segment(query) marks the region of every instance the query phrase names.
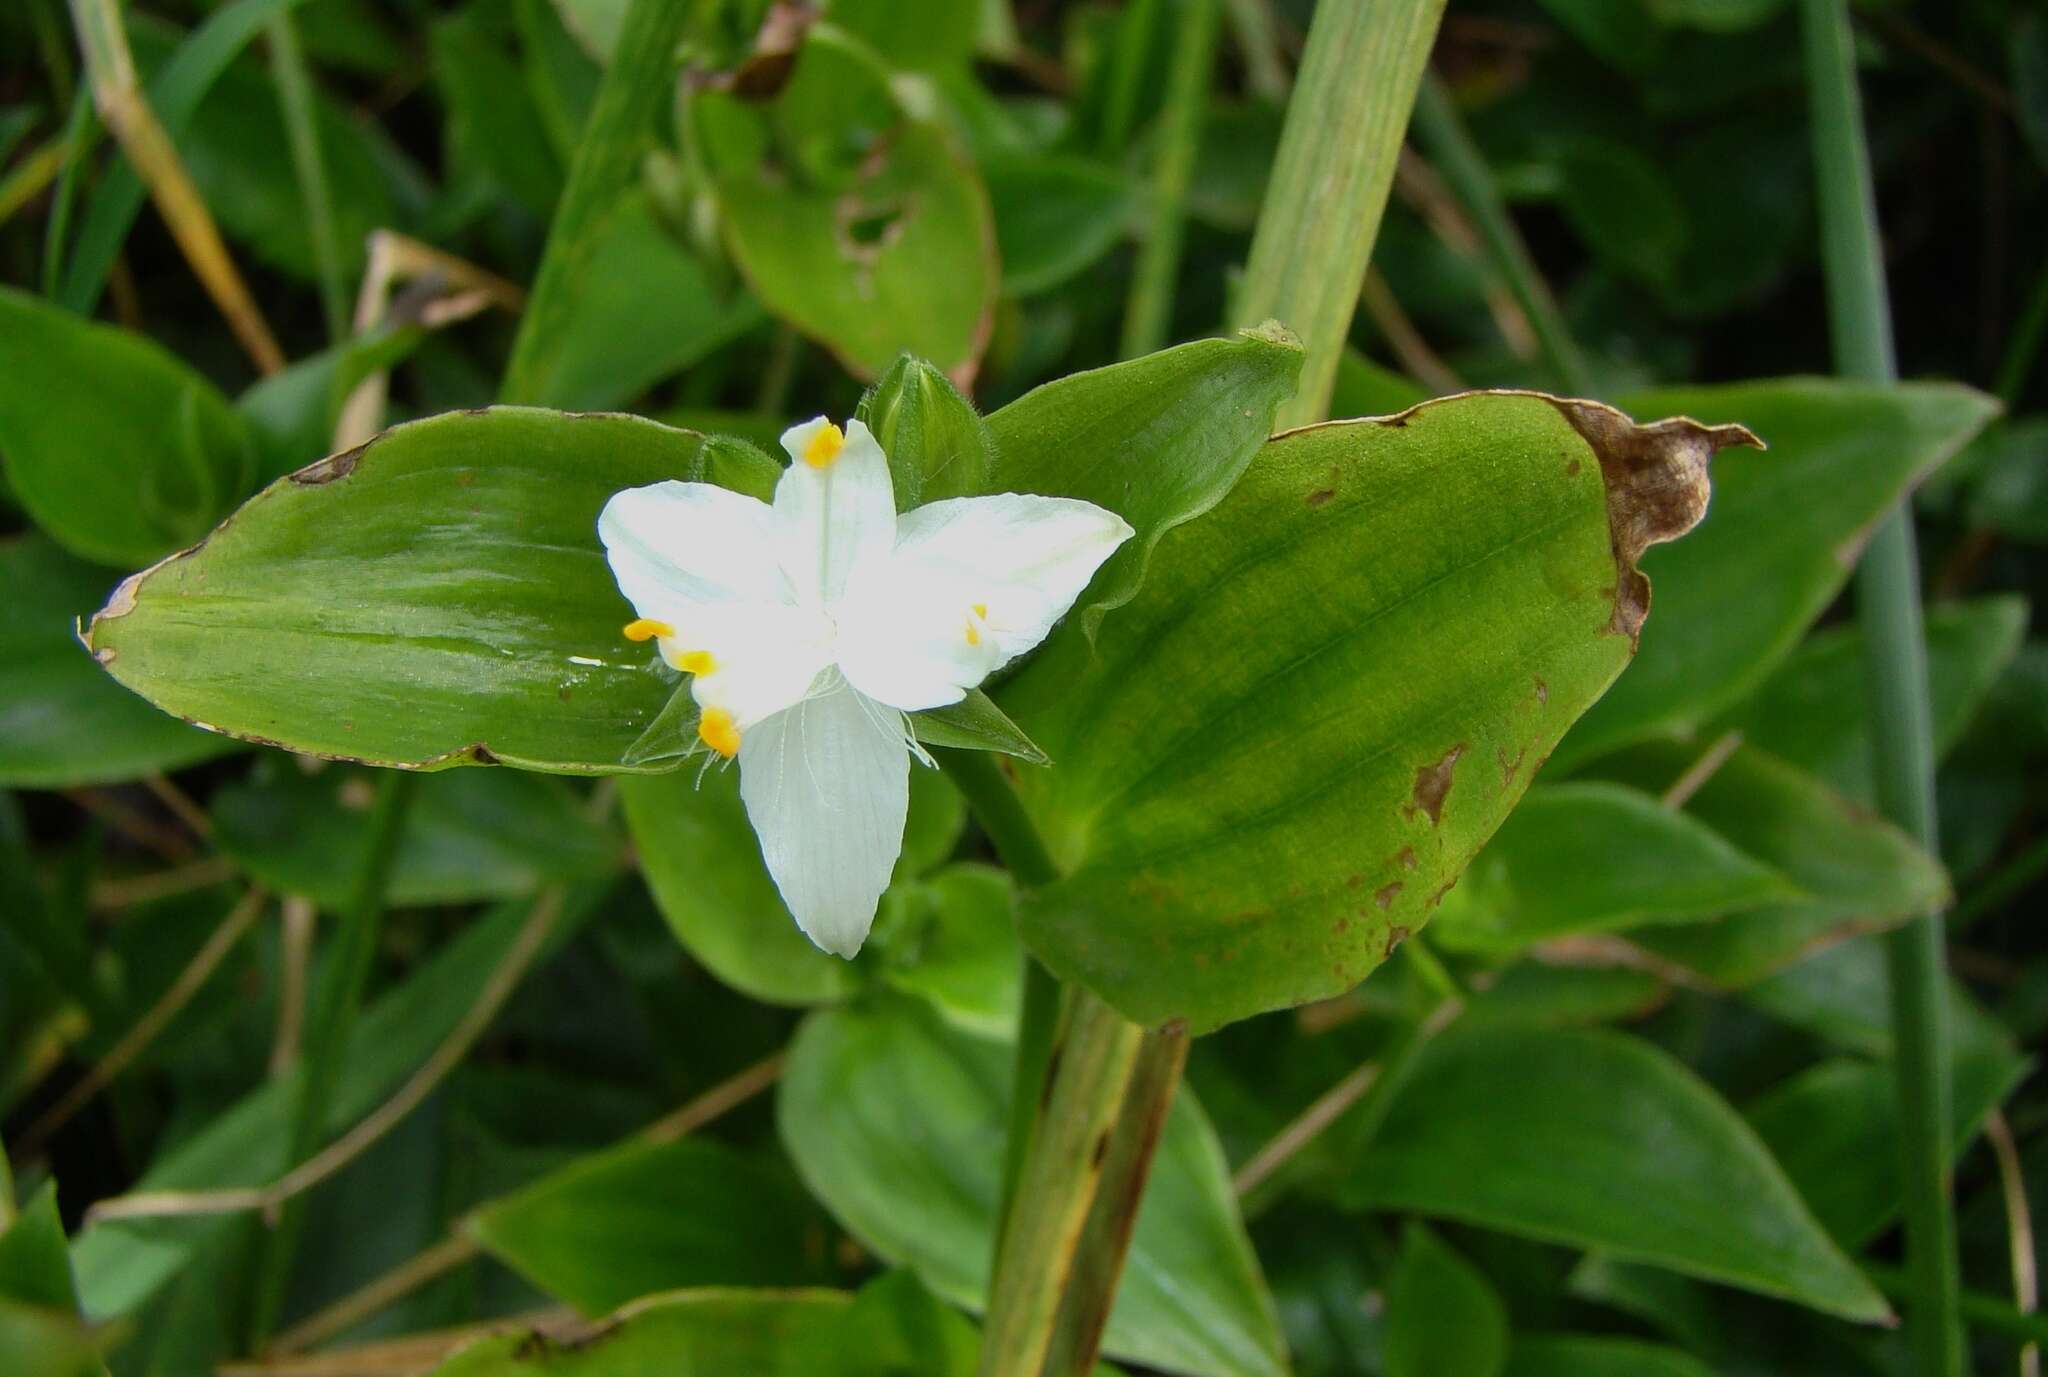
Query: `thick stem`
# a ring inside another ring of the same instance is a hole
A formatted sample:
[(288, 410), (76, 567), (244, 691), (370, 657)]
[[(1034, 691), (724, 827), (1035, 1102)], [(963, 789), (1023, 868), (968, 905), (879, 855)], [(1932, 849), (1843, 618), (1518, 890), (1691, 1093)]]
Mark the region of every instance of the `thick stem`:
[[(1891, 934), (1888, 945), (1909, 1276), (1908, 1329), (1919, 1377), (1961, 1377), (1965, 1343), (1947, 1151), (1952, 1092), (1943, 919), (1936, 911)], [(1845, 0), (1803, 0), (1802, 11), (1832, 337), (1838, 370), (1847, 376), (1883, 383), (1895, 379), (1896, 366)], [(1876, 794), (1882, 812), (1931, 852), (1936, 846), (1932, 733), (1915, 541), (1908, 497), (1885, 519), (1865, 553), (1858, 574), (1858, 613), (1865, 630)]]
[(1324, 419), (1415, 97), (1443, 9), (1443, 0), (1384, 0), (1319, 6), (1299, 72), (1235, 314), (1240, 326), (1278, 318), (1298, 335), (1307, 350), (1299, 391), (1281, 407), (1276, 426), (1283, 429)]
[(1053, 1339), (1054, 1328), (1074, 1274), (1076, 1258), (1108, 1157), (1144, 1033), (1088, 990), (1075, 989), (1064, 1028), (1054, 1044), (1036, 1127), (1025, 1152), (1015, 1199), (995, 1258), (978, 1372), (981, 1377), (1039, 1377)]
[(624, 17), (614, 55), (603, 76), (570, 168), (501, 389), (501, 401), (533, 404), (544, 398), (564, 335), (564, 324), (574, 307), (606, 220), (635, 175), (646, 133), (671, 91), (676, 47), (692, 12), (691, 0), (632, 0)]

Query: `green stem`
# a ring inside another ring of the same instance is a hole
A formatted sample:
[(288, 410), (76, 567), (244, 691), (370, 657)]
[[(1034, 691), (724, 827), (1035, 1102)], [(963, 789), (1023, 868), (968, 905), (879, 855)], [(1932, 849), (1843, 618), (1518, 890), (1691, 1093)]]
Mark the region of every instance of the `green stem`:
[(1202, 132), (1215, 58), (1219, 24), (1218, 0), (1180, 0), (1175, 45), (1171, 56), (1165, 105), (1158, 132), (1148, 231), (1140, 247), (1124, 320), (1121, 353), (1127, 359), (1154, 352), (1167, 344), (1177, 275), (1181, 258), (1188, 191)]
[[(1905, 925), (1887, 938), (1903, 1176), (1908, 1270), (1912, 1281), (1906, 1316), (1918, 1377), (1961, 1377), (1965, 1344), (1947, 1152), (1952, 1094), (1943, 919), (1937, 911)], [(1846, 0), (1801, 0), (1832, 339), (1838, 370), (1850, 377), (1887, 384), (1897, 375)], [(1858, 614), (1866, 634), (1876, 795), (1882, 812), (1929, 851), (1935, 851), (1934, 756), (1916, 550), (1908, 496), (1885, 518), (1862, 558), (1858, 576)]]
[(1299, 391), (1281, 408), (1276, 426), (1283, 429), (1324, 419), (1417, 90), (1444, 6), (1442, 0), (1384, 0), (1319, 6), (1295, 86), (1234, 318), (1243, 326), (1278, 318), (1298, 335), (1307, 350)]
[(1115, 38), (1108, 92), (1105, 99), (1099, 151), (1110, 160), (1121, 160), (1137, 120), (1137, 107), (1153, 33), (1158, 29), (1158, 13), (1163, 0), (1133, 0), (1124, 10)]
[(309, 235), (324, 319), (330, 341), (340, 341), (349, 331), (349, 313), (334, 219), (331, 193), (319, 131), (316, 99), (309, 67), (298, 38), (295, 20), (288, 10), (281, 10), (267, 22), (265, 30), (273, 62), (280, 106)]
[[(416, 790), (417, 775), (392, 769), (379, 774), (377, 795), (369, 821), (368, 847), (357, 873), (350, 901), (339, 917), (315, 1001), (309, 1010), (302, 1037), (302, 1077), (293, 1110), (286, 1168), (294, 1167), (318, 1149), (326, 1135), (335, 1088), (373, 964), (389, 882), (406, 819)], [(303, 1198), (286, 1203), (277, 1222), (259, 1241), (254, 1305), (249, 1320), (250, 1351), (254, 1351), (274, 1328), (303, 1219)]]
[(99, 132), (96, 114), (90, 92), (81, 87), (74, 90), (71, 107), (62, 136), (66, 152), (46, 223), (42, 266), (43, 294), (55, 301), (60, 288), (70, 224), (82, 178), (82, 167), (98, 139)]
[(1414, 118), (1415, 134), (1474, 223), (1503, 282), (1528, 319), (1547, 360), (1568, 392), (1589, 396), (1594, 387), (1583, 356), (1571, 336), (1556, 301), (1529, 254), (1482, 153), (1473, 142), (1441, 81), (1433, 75), (1424, 78), (1417, 100)]
[(1137, 1054), (1121, 1114), (1114, 1128), (1096, 1191), (1075, 1256), (1069, 1285), (1054, 1322), (1051, 1342), (1039, 1377), (1087, 1377), (1093, 1370), (1128, 1253), (1147, 1181), (1185, 1066), (1190, 1039), (1183, 1023), (1146, 1030)]
[(1287, 100), (1290, 77), (1279, 47), (1275, 20), (1267, 0), (1228, 0), (1228, 9), (1234, 40), (1245, 66), (1246, 83), (1253, 95), (1277, 105)]
[(1019, 885), (1027, 889), (1045, 886), (1060, 878), (1058, 869), (994, 752), (934, 748), (932, 753), (964, 797), (974, 817)]
[[(1997, 1296), (1971, 1290), (1960, 1292), (1959, 1308), (1963, 1316), (1978, 1326), (2020, 1341), (2048, 1345), (2048, 1314), (2020, 1311), (2011, 1302)], [(1912, 1275), (1907, 1269), (1867, 1261), (1861, 1264), (1864, 1272), (1881, 1291), (1897, 1300), (1911, 1303), (1916, 1295)]]
[(675, 50), (693, 10), (690, 0), (631, 0), (622, 22), (614, 56), (605, 71), (571, 164), (501, 389), (502, 402), (535, 404), (545, 396), (569, 318), (585, 286), (584, 281), (606, 220), (635, 176), (645, 135), (672, 90)]
[(1040, 1377), (1125, 1098), (1144, 1033), (1090, 991), (1075, 988), (1064, 1027), (1055, 1043), (1036, 1128), (1026, 1148), (1016, 1196), (996, 1253), (978, 1371), (981, 1377)]

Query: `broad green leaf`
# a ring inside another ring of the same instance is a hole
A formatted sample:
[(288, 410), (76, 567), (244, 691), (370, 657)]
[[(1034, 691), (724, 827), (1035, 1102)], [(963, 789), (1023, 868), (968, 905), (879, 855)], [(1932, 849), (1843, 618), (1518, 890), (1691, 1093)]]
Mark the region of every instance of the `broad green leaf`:
[[(1868, 802), (1872, 795), (1865, 640), (1858, 626), (1844, 625), (1812, 635), (1753, 693), (1703, 734), (1709, 738), (1727, 730), (1740, 731), (1744, 740), (1810, 772), (1847, 797)], [(1986, 693), (2017, 652), (2027, 626), (2027, 602), (2013, 595), (1929, 607), (1925, 625), (1930, 697), (1937, 753), (1944, 754), (1960, 738)]]
[(899, 512), (925, 503), (986, 492), (996, 456), (987, 426), (973, 406), (938, 369), (918, 358), (901, 355), (862, 398), (857, 414), (875, 436), (888, 457)]
[(641, 195), (624, 198), (609, 218), (579, 275), (582, 285), (563, 324), (562, 338), (544, 360), (545, 371), (533, 382), (533, 400), (540, 405), (579, 410), (602, 410), (628, 403), (760, 323), (762, 308), (744, 293), (715, 279), (712, 270), (659, 226)]
[(73, 619), (85, 617), (104, 599), (114, 576), (81, 561), (37, 534), (0, 541), (0, 786), (64, 788), (129, 780), (145, 773), (175, 769), (237, 749), (236, 743), (167, 717), (99, 671), (77, 641)]
[(1271, 327), (1226, 340), (1201, 341), (1042, 385), (987, 417), (999, 456), (993, 483), (998, 490), (1082, 498), (1119, 513), (1137, 533), (1097, 574), (1077, 618), (1091, 640), (1105, 613), (1128, 602), (1138, 590), (1154, 548), (1167, 532), (1211, 510), (1232, 490), (1270, 432), (1277, 407), (1293, 393), (1303, 357), (1299, 343), (1282, 329)]
[(1705, 917), (1795, 897), (1799, 892), (1782, 874), (1736, 849), (1706, 825), (1638, 790), (1598, 781), (1533, 787), (1444, 900), (1436, 929), (1443, 944), (1466, 949), (1508, 951), (1562, 935), (1623, 929), (1649, 922)]
[(1353, 1164), (1338, 1189), (1349, 1206), (1428, 1213), (1572, 1247), (1593, 1248), (1863, 1321), (1886, 1317), (1886, 1304), (1820, 1226), (1759, 1138), (1715, 1092), (1677, 1061), (1644, 1041), (1604, 1030), (1556, 1030), (1498, 1025), (1449, 1029), (1428, 1046), (1362, 1159)]
[[(474, 921), (397, 985), (365, 1008), (352, 1035), (330, 1106), (329, 1128), (338, 1131), (368, 1113), (425, 1060), (464, 1017), (528, 920), (531, 904), (513, 901)], [(263, 1083), (149, 1164), (130, 1188), (137, 1191), (209, 1189), (263, 1185), (283, 1171), (301, 1070), (297, 1067)], [(72, 1258), (84, 1311), (91, 1321), (102, 1322), (132, 1313), (179, 1275), (202, 1247), (233, 1229), (237, 1216), (200, 1216), (166, 1220), (115, 1220), (87, 1227), (73, 1243)], [(535, 965), (558, 950), (594, 912), (608, 885), (573, 887)]]
[[(1013, 1063), (1009, 1046), (951, 1029), (916, 1002), (897, 998), (813, 1013), (796, 1036), (777, 1104), (783, 1142), (810, 1189), (864, 1245), (883, 1258), (912, 1267), (939, 1296), (974, 1310), (984, 1305)], [(1219, 1147), (1192, 1094), (1182, 1090), (1167, 1123), (1103, 1346), (1107, 1355), (1195, 1377), (1282, 1373), (1284, 1362), (1276, 1321), (1238, 1215)]]
[(1510, 1351), (1504, 1377), (1715, 1377), (1715, 1370), (1683, 1350), (1636, 1339), (1607, 1336), (1544, 1335), (1516, 1337)]
[(976, 1368), (979, 1340), (970, 1323), (933, 1299), (904, 1274), (891, 1274), (869, 1284), (855, 1297), (839, 1291), (718, 1288), (656, 1296), (629, 1307), (577, 1342), (557, 1343), (515, 1330), (474, 1341), (432, 1371), (432, 1377), (729, 1377), (871, 1377), (883, 1373), (908, 1377), (970, 1377)]
[[(1058, 763), (1020, 781), (1067, 878), (1026, 898), (1019, 920), (1026, 943), (1059, 974), (1088, 984), (1141, 1023), (1185, 1017), (1197, 1030), (1350, 989), (1432, 915), (1440, 898), (1513, 806), (1564, 730), (1627, 664), (1647, 587), (1615, 551), (1679, 533), (1704, 499), (1704, 459), (1734, 434), (1683, 427), (1638, 432), (1608, 409), (1523, 394), (1469, 394), (1386, 419), (1314, 426), (1273, 439), (1220, 507), (1161, 544), (1145, 586), (1096, 647), (1062, 636), (1003, 691), (1002, 704)], [(1659, 481), (1681, 497), (1654, 512), (1631, 494)], [(1620, 474), (1610, 500), (1602, 453)]]
[(809, 1253), (807, 1233), (821, 1226), (817, 1213), (787, 1174), (759, 1158), (707, 1140), (687, 1138), (667, 1143), (633, 1142), (577, 1161), (468, 1216), (462, 1229), (488, 1252), (545, 1291), (594, 1317), (651, 1293), (704, 1285), (759, 1286), (803, 1284), (817, 1279), (822, 1269)]
[[(590, 819), (582, 801), (560, 781), (514, 771), (461, 770), (419, 780), (386, 892), (394, 905), (428, 905), (514, 897), (549, 881), (590, 877), (618, 864), (618, 841)], [(310, 775), (288, 760), (267, 758), (251, 776), (222, 787), (211, 799), (216, 839), (221, 850), (272, 889), (307, 896), (330, 908), (347, 904), (367, 856), (373, 784), (362, 771), (339, 766)]]
[(69, 1315), (77, 1314), (77, 1297), (67, 1253), (64, 1228), (58, 1213), (55, 1181), (48, 1181), (0, 1232), (0, 1299), (31, 1305)]
[(982, 23), (981, 6), (961, 0), (831, 0), (825, 11), (832, 22), (863, 38), (896, 69), (929, 70), (961, 66), (971, 60)]
[(1505, 1307), (1484, 1275), (1419, 1223), (1410, 1223), (1402, 1255), (1387, 1289), (1384, 1353), (1386, 1377), (1499, 1377), (1507, 1354), (1508, 1324)]
[(1902, 494), (1963, 446), (1995, 414), (1996, 402), (1968, 388), (1943, 384), (1869, 385), (1812, 378), (1650, 391), (1620, 402), (1635, 417), (1690, 416), (1705, 422), (1741, 421), (1771, 446), (1767, 453), (1726, 452), (1713, 465), (1714, 495), (1706, 517), (1685, 542), (1645, 556), (1642, 569), (1656, 589), (1655, 612), (1630, 675), (1568, 736), (1556, 759), (1561, 769), (1648, 735), (1693, 730), (1738, 700), (1781, 660), (1840, 591), (1875, 523)]
[(197, 547), (126, 581), (86, 632), (90, 647), (114, 677), (168, 711), (230, 734), (339, 758), (430, 768), (489, 761), (563, 772), (622, 772), (622, 756), (670, 697), (675, 679), (620, 632), (633, 613), (612, 578), (595, 532), (598, 511), (616, 490), (672, 478), (701, 478), (708, 446), (701, 436), (631, 417), (495, 408), (416, 421), (270, 485)]
[[(1890, 1149), (1901, 1135), (1895, 1072), (1888, 1063), (1837, 1059), (1817, 1064), (1773, 1089), (1749, 1107), (1747, 1117), (1830, 1233), (1846, 1249), (1861, 1249), (1896, 1219), (1901, 1203), (1898, 1153)], [(1979, 1037), (1958, 1048), (1954, 1062), (1950, 1152), (1953, 1159), (1974, 1137), (1981, 1122), (2027, 1075), (2029, 1064), (2001, 1040)]]
[[(496, 22), (492, 22), (496, 7), (478, 4), (432, 24), (428, 35), (436, 86), (447, 110), (446, 130), (453, 164), (482, 172), (528, 212), (543, 219), (550, 214), (561, 191), (564, 174), (542, 116)], [(509, 5), (502, 16), (509, 20)]]
[(1554, 151), (1561, 209), (1593, 254), (1627, 276), (1658, 287), (1672, 280), (1687, 245), (1689, 230), (1683, 205), (1668, 175), (1651, 156), (1629, 143), (1581, 134), (1564, 137)]
[(159, 346), (131, 332), (90, 322), (14, 289), (0, 288), (0, 452), (14, 496), (47, 534), (86, 559), (118, 566), (137, 566), (200, 537), (244, 496), (255, 475), (256, 451), (247, 426), (210, 382)]
[[(1745, 745), (1732, 754), (1687, 803), (1687, 812), (1749, 855), (1783, 873), (1809, 897), (1794, 902), (1770, 904), (1707, 922), (1638, 928), (1629, 940), (1719, 986), (1741, 987), (1845, 937), (1890, 926), (1939, 906), (1950, 894), (1942, 866), (1897, 829), (1798, 769)], [(1614, 772), (1640, 787), (1662, 790), (1693, 763), (1698, 750), (1662, 744), (1641, 747), (1612, 761)]]
[(1008, 296), (1027, 297), (1057, 287), (1092, 265), (1117, 245), (1131, 221), (1135, 206), (1130, 180), (1115, 170), (1089, 160), (1064, 155), (1012, 156), (992, 159), (984, 165), (1001, 259), (1003, 289)]
[[(1870, 1058), (1889, 1058), (1893, 1047), (1889, 978), (1882, 935), (1871, 935), (1838, 944), (1793, 965), (1744, 991), (1744, 1000), (1786, 1025), (1811, 1033), (1836, 1047)], [(1983, 1010), (1960, 983), (1951, 985), (1950, 1036), (1958, 1057), (1987, 1056), (1995, 1049), (2010, 1049), (2011, 1036), (1997, 1018)]]
[(910, 115), (899, 103), (879, 57), (846, 31), (821, 23), (807, 32), (791, 78), (772, 104), (760, 108), (724, 91), (707, 91), (693, 102), (695, 136), (706, 150), (728, 247), (755, 294), (771, 311), (825, 346), (857, 377), (876, 378), (904, 351), (926, 359), (958, 380), (971, 379), (988, 339), (1000, 280), (992, 212), (981, 178), (945, 129)]

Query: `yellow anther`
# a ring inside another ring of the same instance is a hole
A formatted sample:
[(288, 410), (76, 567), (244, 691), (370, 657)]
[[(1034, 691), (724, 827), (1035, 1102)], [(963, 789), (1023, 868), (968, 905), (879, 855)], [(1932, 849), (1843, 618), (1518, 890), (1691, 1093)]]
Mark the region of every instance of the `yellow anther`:
[(969, 620), (965, 625), (965, 635), (966, 643), (972, 647), (978, 647), (982, 641), (982, 635), (975, 621)]
[(715, 672), (717, 665), (716, 659), (709, 651), (703, 650), (685, 651), (674, 659), (675, 668), (694, 675), (706, 675)]
[(657, 620), (642, 618), (633, 620), (624, 626), (623, 634), (628, 641), (643, 642), (656, 638), (666, 638), (675, 636), (675, 630), (670, 624)]
[(978, 602), (972, 605), (972, 610), (978, 618), (985, 620), (988, 616), (988, 605), (985, 603)]
[(836, 460), (845, 444), (845, 435), (837, 425), (827, 422), (808, 441), (802, 456), (805, 463), (813, 468), (820, 469), (827, 467)]
[(741, 733), (731, 714), (725, 709), (709, 707), (702, 710), (698, 726), (698, 735), (705, 744), (720, 755), (729, 759), (736, 755), (740, 747)]

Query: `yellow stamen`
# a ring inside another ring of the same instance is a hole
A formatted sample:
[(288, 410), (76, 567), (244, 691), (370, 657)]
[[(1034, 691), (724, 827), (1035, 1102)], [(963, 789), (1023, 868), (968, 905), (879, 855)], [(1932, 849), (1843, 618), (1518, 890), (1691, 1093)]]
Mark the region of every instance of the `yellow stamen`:
[(836, 460), (845, 444), (845, 435), (837, 425), (827, 422), (808, 442), (802, 455), (804, 462), (812, 468), (821, 469), (828, 467)]
[(675, 636), (675, 630), (670, 624), (657, 620), (643, 618), (634, 620), (624, 625), (623, 634), (631, 642), (643, 642), (656, 638), (666, 638)]
[(988, 605), (985, 603), (978, 602), (972, 605), (972, 609), (977, 617), (985, 620), (988, 616)]
[(716, 659), (709, 651), (703, 650), (685, 651), (675, 658), (674, 664), (677, 669), (695, 675), (706, 675), (715, 672), (717, 665)]
[(972, 647), (977, 647), (981, 644), (982, 636), (978, 627), (972, 619), (965, 624), (965, 635), (966, 643)]
[(715, 707), (709, 707), (702, 710), (698, 726), (698, 733), (701, 740), (715, 752), (729, 759), (735, 756), (740, 746), (741, 733), (729, 711)]

